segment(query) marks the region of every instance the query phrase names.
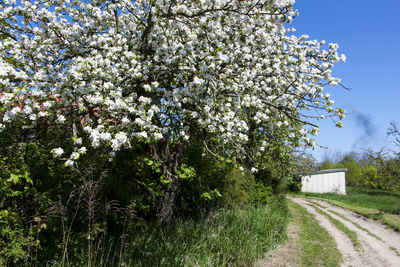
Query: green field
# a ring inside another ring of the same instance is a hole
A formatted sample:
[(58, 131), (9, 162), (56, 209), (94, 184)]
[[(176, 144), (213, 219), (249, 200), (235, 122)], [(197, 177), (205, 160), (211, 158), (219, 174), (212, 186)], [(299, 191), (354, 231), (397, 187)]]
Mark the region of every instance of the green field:
[(400, 213), (400, 193), (384, 191), (382, 190), (372, 190), (355, 188), (351, 187), (347, 187), (347, 196), (330, 193), (326, 194), (305, 193), (304, 195), (314, 197), (324, 198), (338, 201), (352, 205), (371, 209), (375, 209), (387, 213), (399, 215)]

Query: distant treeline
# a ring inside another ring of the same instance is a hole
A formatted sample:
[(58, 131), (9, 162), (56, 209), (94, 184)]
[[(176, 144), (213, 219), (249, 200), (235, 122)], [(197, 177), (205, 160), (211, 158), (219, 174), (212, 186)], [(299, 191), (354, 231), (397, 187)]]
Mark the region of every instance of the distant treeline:
[(371, 150), (367, 150), (363, 153), (349, 153), (344, 155), (337, 161), (327, 158), (319, 164), (321, 169), (343, 168), (347, 168), (346, 177), (346, 181), (347, 185), (372, 189), (380, 189), (392, 191), (400, 191), (400, 156), (387, 153), (382, 150), (375, 152)]
[(322, 162), (317, 162), (315, 158), (308, 154), (294, 156), (293, 159), (296, 163), (294, 170), (294, 176), (293, 180), (289, 182), (289, 189), (293, 191), (299, 191), (301, 187), (301, 175), (311, 174), (313, 171), (328, 169), (346, 168), (346, 184), (349, 186), (370, 189), (378, 189), (390, 191), (400, 191), (400, 154), (386, 152), (382, 149), (378, 151), (374, 151), (370, 149), (366, 149), (363, 153), (352, 152), (344, 154), (332, 154), (326, 153)]

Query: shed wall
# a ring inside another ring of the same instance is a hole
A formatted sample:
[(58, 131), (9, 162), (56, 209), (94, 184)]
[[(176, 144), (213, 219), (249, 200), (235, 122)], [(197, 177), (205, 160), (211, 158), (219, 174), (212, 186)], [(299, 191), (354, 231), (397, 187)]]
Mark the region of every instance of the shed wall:
[(319, 193), (331, 193), (346, 194), (345, 179), (345, 172), (332, 172), (330, 173), (325, 173), (315, 174), (307, 176), (302, 177), (302, 192)]

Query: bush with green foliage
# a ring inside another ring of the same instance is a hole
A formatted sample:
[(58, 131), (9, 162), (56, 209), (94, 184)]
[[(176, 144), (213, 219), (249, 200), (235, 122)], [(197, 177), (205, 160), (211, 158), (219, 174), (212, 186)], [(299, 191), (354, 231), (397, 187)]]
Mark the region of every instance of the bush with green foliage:
[(42, 195), (38, 189), (35, 177), (32, 176), (29, 166), (25, 160), (27, 152), (25, 152), (35, 145), (29, 144), (21, 144), (19, 150), (12, 150), (7, 153), (9, 148), (3, 138), (2, 146), (2, 153), (3, 157), (0, 161), (0, 256), (0, 265), (17, 264), (27, 263), (30, 257), (37, 252), (42, 245), (39, 240), (38, 234), (47, 227), (46, 223), (41, 221), (39, 215), (40, 207), (46, 196)]
[(345, 168), (347, 169), (346, 174), (346, 185), (351, 186), (355, 186), (360, 184), (361, 182), (361, 168), (360, 168), (358, 163), (354, 158), (347, 156), (345, 156), (342, 160), (337, 166), (337, 167), (341, 168)]
[[(33, 249), (39, 245), (36, 238), (35, 230), (29, 222), (29, 218), (26, 213), (26, 200), (31, 199), (32, 195), (32, 181), (29, 176), (29, 173), (25, 170), (23, 164), (20, 169), (15, 169), (16, 165), (21, 162), (21, 157), (16, 157), (11, 160), (7, 157), (3, 156), (0, 160), (0, 265), (4, 266), (11, 263), (16, 263), (21, 264), (27, 261), (29, 254), (29, 249)], [(40, 227), (36, 230), (39, 231)]]

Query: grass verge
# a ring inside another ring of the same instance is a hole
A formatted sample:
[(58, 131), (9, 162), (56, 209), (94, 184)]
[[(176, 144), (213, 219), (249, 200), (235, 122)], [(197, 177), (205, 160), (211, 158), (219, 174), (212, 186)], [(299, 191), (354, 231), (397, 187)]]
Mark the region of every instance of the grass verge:
[(357, 234), (353, 231), (346, 227), (343, 223), (336, 219), (332, 217), (332, 216), (325, 212), (317, 206), (311, 203), (309, 205), (313, 206), (317, 211), (318, 212), (327, 218), (333, 224), (340, 230), (346, 234), (349, 238), (355, 247), (359, 247), (360, 245)]
[(308, 213), (305, 208), (289, 200), (289, 205), (293, 215), (297, 220), (300, 225), (299, 239), (301, 244), (301, 266), (340, 266), (342, 261), (342, 257), (332, 236), (328, 233), (326, 229), (322, 227), (312, 214)]
[(130, 244), (125, 250), (126, 254), (125, 261), (128, 266), (250, 266), (254, 264), (256, 259), (264, 256), (266, 251), (276, 246), (285, 239), (288, 214), (287, 202), (284, 198), (278, 199), (272, 198), (267, 205), (258, 207), (249, 207), (238, 210), (222, 210), (211, 213), (205, 218), (197, 220), (178, 220), (172, 224), (162, 228), (151, 226), (137, 230)]
[(382, 214), (381, 221), (385, 224), (394, 229), (398, 231), (400, 231), (400, 216), (396, 215), (388, 214)]

